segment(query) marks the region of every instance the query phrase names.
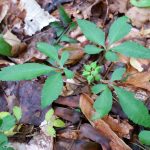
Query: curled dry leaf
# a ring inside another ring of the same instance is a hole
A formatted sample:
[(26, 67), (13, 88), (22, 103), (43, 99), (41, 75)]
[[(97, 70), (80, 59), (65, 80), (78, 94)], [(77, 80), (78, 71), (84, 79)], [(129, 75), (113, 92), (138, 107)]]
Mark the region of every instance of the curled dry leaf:
[(134, 7), (130, 8), (126, 13), (126, 17), (127, 15), (131, 20), (133, 25), (139, 28), (143, 27), (149, 24), (150, 20), (150, 8), (141, 8)]
[(130, 0), (120, 0), (122, 1), (118, 0), (111, 0), (110, 9), (111, 12), (113, 13), (117, 12), (115, 13), (119, 12), (120, 13), (125, 13), (127, 11), (128, 1)]
[(103, 150), (111, 150), (109, 143), (109, 139), (99, 133), (99, 131), (90, 125), (86, 123), (84, 124), (80, 127), (80, 130), (81, 136), (85, 137), (93, 141), (95, 141), (95, 142), (100, 144), (101, 145), (102, 145)]
[(141, 65), (140, 63), (137, 59), (133, 58), (130, 58), (130, 62), (131, 66), (138, 70), (140, 72), (141, 72), (145, 69), (142, 67), (142, 63)]
[(68, 65), (72, 65), (77, 63), (78, 62), (82, 59), (84, 55), (84, 51), (83, 50), (80, 46), (81, 45), (75, 44), (73, 44), (69, 46), (62, 49), (61, 52), (64, 51), (68, 51), (70, 55), (69, 58), (69, 59), (66, 64)]
[(147, 90), (150, 91), (150, 81), (149, 83), (150, 79), (150, 71), (146, 72), (136, 73), (128, 77), (127, 81), (125, 83), (132, 85), (136, 87), (142, 88)]
[(80, 119), (81, 114), (75, 110), (70, 109), (61, 107), (57, 107), (55, 110), (55, 115), (64, 119), (65, 120), (69, 121), (73, 123), (77, 123), (81, 120)]
[(95, 111), (93, 108), (93, 101), (88, 95), (84, 94), (82, 94), (80, 98), (80, 107), (83, 113), (89, 121), (93, 127), (94, 127), (99, 130), (101, 134), (102, 134), (109, 139), (110, 139), (110, 145), (112, 150), (131, 150), (131, 148), (127, 145), (126, 145), (124, 141), (117, 136), (117, 135), (105, 121), (101, 119), (94, 121), (91, 120), (91, 118)]
[(21, 40), (17, 38), (18, 37), (11, 32), (12, 31), (7, 30), (7, 31), (3, 36), (6, 42), (8, 42), (12, 47), (12, 48), (11, 52), (13, 56), (19, 55), (18, 54), (23, 52), (26, 48), (27, 47), (25, 43), (21, 43)]
[(73, 96), (63, 97), (59, 97), (55, 102), (55, 103), (67, 106), (72, 108), (76, 108), (79, 107), (79, 96), (77, 95), (78, 96)]
[(6, 1), (2, 0), (0, 2), (0, 24), (5, 17), (9, 9), (9, 6), (8, 1), (4, 0)]
[(73, 130), (66, 128), (68, 129), (63, 130), (62, 132), (57, 134), (57, 136), (61, 137), (62, 138), (70, 139), (77, 140), (79, 137), (79, 132), (77, 130)]
[(121, 122), (117, 119), (115, 119), (110, 116), (107, 116), (102, 119), (111, 127), (111, 128), (119, 137), (123, 137), (129, 139), (130, 139), (130, 133), (133, 129), (133, 128), (126, 120), (122, 122)]
[(28, 40), (29, 43), (26, 51), (22, 53), (21, 52), (17, 58), (11, 58), (13, 61), (19, 64), (22, 64), (32, 59), (35, 60), (33, 59), (38, 59), (43, 60), (47, 58), (44, 54), (37, 50), (36, 46), (37, 42), (41, 42), (40, 41), (49, 43), (50, 44), (54, 37), (54, 33), (52, 29), (50, 27), (49, 29), (42, 32), (38, 33), (31, 38), (29, 42)]
[(65, 138), (61, 139), (55, 143), (54, 148), (54, 150), (69, 150), (67, 149), (76, 150), (101, 150), (101, 146), (97, 143), (85, 140), (76, 140), (72, 141), (74, 140), (64, 139)]

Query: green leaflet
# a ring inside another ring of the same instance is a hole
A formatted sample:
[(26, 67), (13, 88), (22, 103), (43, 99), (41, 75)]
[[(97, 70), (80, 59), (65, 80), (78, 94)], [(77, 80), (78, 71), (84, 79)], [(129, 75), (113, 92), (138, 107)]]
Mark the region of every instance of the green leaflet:
[(105, 84), (97, 84), (93, 86), (91, 90), (92, 90), (92, 93), (97, 94), (101, 92), (107, 88), (108, 86)]
[(48, 135), (49, 136), (55, 137), (56, 136), (56, 132), (54, 128), (50, 126), (47, 126), (46, 128), (46, 132)]
[(119, 58), (117, 54), (111, 51), (107, 51), (105, 55), (106, 60), (113, 62), (118, 60)]
[(50, 24), (50, 25), (55, 31), (58, 37), (63, 33), (65, 29), (64, 28), (62, 24), (60, 23), (62, 22), (56, 21), (51, 23)]
[(135, 6), (138, 7), (150, 7), (150, 0), (130, 0), (130, 3)]
[(61, 38), (60, 42), (61, 41), (64, 42), (73, 43), (77, 43), (78, 41), (72, 38), (67, 35), (64, 34)]
[(112, 94), (110, 90), (108, 89), (110, 88), (106, 88), (102, 93), (101, 95), (97, 97), (96, 101), (94, 103), (94, 107), (93, 105), (94, 109), (95, 107), (96, 113), (98, 113), (100, 118), (101, 118), (108, 114), (112, 107)]
[(1, 70), (3, 71), (0, 71), (0, 80), (3, 81), (14, 81), (25, 80), (29, 80), (37, 77), (41, 75), (49, 73), (50, 71), (54, 71), (54, 68), (52, 68), (48, 66), (42, 64), (34, 63), (25, 63), (27, 64), (22, 64), (6, 67)]
[(54, 73), (50, 75), (46, 81), (43, 87), (42, 91), (41, 102), (42, 108), (44, 108), (48, 106), (55, 100), (56, 100), (61, 93), (63, 89), (63, 81), (61, 73)]
[(11, 115), (9, 115), (5, 116), (3, 119), (2, 117), (3, 122), (1, 126), (0, 125), (0, 130), (4, 131), (8, 131), (9, 130), (15, 126), (16, 121), (15, 117)]
[(129, 57), (139, 58), (150, 59), (150, 49), (146, 48), (139, 44), (135, 42), (128, 41), (126, 42), (125, 42), (118, 46), (112, 48), (113, 51), (114, 49), (114, 51), (122, 54)]
[(45, 115), (45, 119), (48, 123), (49, 122), (54, 114), (54, 110), (52, 109), (50, 109)]
[(77, 21), (79, 26), (81, 29), (81, 30), (84, 34), (87, 39), (90, 40), (90, 41), (103, 46), (104, 48), (105, 46), (105, 33), (93, 23), (89, 21), (81, 19), (77, 19), (79, 20)]
[(11, 52), (12, 46), (6, 42), (3, 38), (4, 37), (0, 37), (0, 54), (6, 56), (11, 56), (12, 55)]
[(139, 135), (139, 139), (142, 143), (146, 145), (150, 145), (150, 131), (146, 130), (142, 131), (141, 131)]
[(102, 51), (104, 50), (93, 45), (86, 45), (84, 49), (84, 51), (88, 54), (97, 54), (101, 52)]
[(111, 81), (120, 80), (122, 79), (124, 72), (125, 74), (126, 69), (124, 68), (117, 68), (113, 73), (111, 79)]
[(20, 107), (16, 106), (13, 108), (13, 113), (17, 120), (18, 121), (21, 119), (22, 115), (22, 111)]
[(65, 67), (64, 71), (67, 78), (68, 79), (72, 79), (74, 76), (74, 72), (66, 68)]
[(131, 25), (130, 25), (127, 23), (128, 19), (126, 16), (124, 16), (119, 18), (115, 21), (114, 21), (109, 30), (109, 34), (108, 37), (109, 41), (109, 45), (113, 44), (115, 42), (120, 40), (129, 33), (131, 29)]
[(59, 6), (59, 10), (58, 8), (59, 12), (60, 18), (63, 23), (66, 27), (68, 25), (73, 21), (71, 19), (65, 11), (63, 7), (61, 6)]
[(8, 143), (8, 139), (7, 136), (1, 133), (0, 134), (0, 146), (3, 146), (7, 144)]
[(64, 65), (69, 58), (69, 52), (66, 51), (62, 52), (62, 53), (60, 61), (61, 65), (64, 66)]
[(150, 127), (150, 116), (148, 111), (145, 105), (141, 101), (136, 99), (134, 96), (134, 94), (130, 92), (118, 87), (114, 87), (114, 88), (119, 99), (120, 104), (122, 108), (125, 113), (129, 118), (130, 119), (135, 123), (141, 125), (145, 127)]
[(54, 119), (53, 126), (56, 127), (65, 127), (65, 123), (60, 119), (56, 119), (55, 121)]
[(56, 61), (59, 61), (58, 55), (58, 51), (57, 51), (56, 47), (53, 46), (47, 43), (42, 42), (38, 42), (37, 45), (37, 49), (44, 54), (52, 59)]

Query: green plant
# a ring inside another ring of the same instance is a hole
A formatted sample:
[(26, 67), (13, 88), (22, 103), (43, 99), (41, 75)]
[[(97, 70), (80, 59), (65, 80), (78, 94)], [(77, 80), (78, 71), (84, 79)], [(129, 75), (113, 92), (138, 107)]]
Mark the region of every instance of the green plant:
[(82, 76), (83, 74), (84, 78), (85, 76), (88, 82), (89, 83), (91, 83), (95, 81), (93, 80), (98, 81), (99, 81), (101, 77), (100, 77), (99, 73), (101, 70), (101, 69), (98, 65), (97, 67), (97, 62), (94, 62), (89, 65), (84, 65), (84, 70)]
[(138, 7), (150, 7), (150, 1), (148, 0), (130, 0), (130, 3), (135, 6)]
[[(48, 75), (48, 76), (47, 80), (46, 80), (42, 90), (41, 103), (42, 108), (44, 108), (51, 104), (54, 100), (56, 100), (61, 93), (63, 89), (63, 81), (62, 74), (65, 74), (68, 79), (73, 78), (74, 74), (71, 70), (69, 70), (65, 67), (64, 66), (69, 57), (69, 53), (67, 51), (63, 51), (60, 59), (58, 55), (58, 50), (61, 46), (57, 45), (59, 41), (64, 41), (64, 36), (69, 39), (71, 40), (65, 41), (69, 43), (72, 39), (68, 37), (65, 33), (69, 30), (72, 30), (75, 26), (75, 24), (68, 15), (63, 8), (64, 7), (59, 6), (60, 17), (62, 21), (63, 22), (54, 22), (54, 23), (50, 25), (56, 29), (57, 36), (59, 37), (58, 40), (53, 42), (53, 46), (46, 43), (42, 42), (37, 43), (37, 49), (44, 54), (49, 57), (48, 62), (53, 66), (51, 67), (49, 66), (44, 64), (34, 63), (30, 63), (22, 64), (11, 66), (1, 69), (0, 74), (0, 80), (5, 81), (13, 81), (26, 80), (30, 80), (37, 77), (41, 75)], [(67, 28), (67, 29), (64, 28), (68, 27)], [(5, 48), (7, 51), (6, 47)]]
[[(131, 29), (131, 25), (127, 24), (128, 18), (124, 16), (117, 19), (111, 26), (109, 30), (108, 39), (108, 44), (105, 44), (105, 33), (93, 23), (89, 21), (80, 19), (77, 21), (79, 26), (87, 39), (94, 43), (95, 44), (85, 46), (84, 51), (88, 54), (99, 54), (103, 51), (105, 59), (111, 62), (119, 61), (118, 60), (118, 55), (116, 54), (120, 53), (128, 57), (131, 57), (149, 59), (150, 57), (150, 49), (148, 49), (137, 43), (131, 41), (127, 41), (117, 46), (114, 46), (114, 43), (120, 40), (129, 33)], [(94, 114), (93, 119), (98, 119), (103, 117), (109, 113), (112, 107), (113, 97), (113, 95), (111, 91), (112, 89), (116, 92), (115, 93), (119, 99), (119, 102), (123, 110), (126, 114), (133, 122), (146, 127), (150, 127), (150, 116), (148, 110), (144, 104), (139, 100), (135, 98), (133, 93), (126, 90), (120, 87), (118, 87), (116, 81), (121, 82), (123, 78), (123, 76), (126, 70), (125, 68), (117, 68), (113, 73), (110, 80), (106, 80), (102, 78), (100, 80), (99, 84), (97, 84), (92, 87), (92, 91), (94, 94), (98, 94), (98, 98), (97, 96), (95, 103), (94, 101), (94, 107), (96, 111), (95, 116)], [(86, 78), (89, 73), (84, 71), (83, 74)], [(89, 65), (88, 68), (90, 68)]]
[(8, 137), (13, 135), (17, 132), (14, 132), (14, 130), (18, 121), (21, 119), (22, 113), (21, 108), (16, 106), (13, 109), (13, 115), (12, 115), (8, 112), (0, 112), (0, 149), (6, 150), (10, 149), (10, 150), (14, 148), (11, 148), (8, 141)]
[(62, 42), (75, 43), (78, 41), (68, 36), (67, 33), (76, 28), (76, 23), (72, 21), (72, 20), (68, 15), (62, 6), (61, 6), (57, 9), (59, 10), (60, 20), (62, 21), (57, 21), (50, 24), (50, 25), (55, 31), (58, 38), (58, 39), (53, 41), (53, 45), (57, 45), (59, 43), (57, 42)]
[[(63, 25), (62, 26), (61, 22), (56, 22), (52, 24), (51, 24), (54, 28), (58, 27), (56, 31), (59, 37), (58, 40), (53, 43), (55, 45), (50, 45), (46, 43), (41, 42), (37, 43), (37, 47), (39, 51), (40, 51), (49, 57), (49, 63), (54, 67), (51, 67), (47, 65), (35, 63), (29, 63), (18, 65), (8, 67), (4, 68), (0, 71), (0, 80), (5, 81), (13, 81), (26, 80), (30, 80), (39, 76), (47, 74), (49, 76), (44, 85), (42, 91), (42, 98), (41, 102), (42, 108), (44, 108), (51, 104), (54, 100), (56, 100), (61, 93), (63, 88), (63, 83), (62, 74), (65, 73), (66, 77), (70, 79), (71, 78), (73, 77), (73, 72), (69, 70), (65, 67), (64, 66), (69, 57), (69, 53), (65, 51), (63, 52), (62, 53), (60, 60), (58, 54), (58, 49), (61, 47), (57, 45), (57, 42), (61, 41), (65, 41), (63, 37), (70, 39), (70, 40), (66, 42), (70, 42), (71, 38), (67, 37), (66, 32), (69, 28), (71, 31), (75, 25), (69, 17), (68, 15), (63, 8), (60, 5), (59, 9), (60, 15)], [(7, 55), (11, 54), (10, 53), (10, 49), (11, 47), (5, 42), (3, 38), (0, 39), (1, 44), (0, 49), (0, 54)], [(65, 27), (69, 27), (66, 31)]]
[(139, 135), (139, 140), (143, 143), (141, 144), (149, 145), (150, 147), (150, 131), (144, 130), (142, 131), (141, 131)]
[(1, 35), (0, 38), (0, 55), (9, 56), (11, 56), (11, 50), (12, 48), (10, 44), (9, 45)]
[(57, 48), (53, 46), (43, 42), (38, 42), (37, 45), (38, 50), (46, 55), (51, 59), (51, 63), (53, 67), (48, 66), (48, 65), (36, 63), (29, 63), (16, 65), (3, 68), (1, 72), (0, 70), (0, 80), (5, 81), (13, 81), (26, 80), (30, 80), (37, 77), (41, 75), (48, 75), (48, 76), (47, 80), (46, 80), (42, 90), (41, 102), (42, 108), (44, 108), (51, 104), (54, 100), (56, 100), (61, 93), (63, 88), (63, 81), (62, 74), (65, 73), (66, 77), (70, 79), (71, 78), (74, 76), (73, 72), (69, 70), (65, 67), (64, 66), (69, 57), (69, 53), (65, 51), (63, 52), (62, 53), (61, 57), (59, 60)]
[(60, 119), (54, 115), (54, 111), (55, 110), (51, 109), (46, 113), (45, 118), (44, 125), (41, 125), (41, 128), (44, 133), (49, 136), (56, 137), (56, 132), (54, 128), (55, 127), (65, 127), (65, 123)]

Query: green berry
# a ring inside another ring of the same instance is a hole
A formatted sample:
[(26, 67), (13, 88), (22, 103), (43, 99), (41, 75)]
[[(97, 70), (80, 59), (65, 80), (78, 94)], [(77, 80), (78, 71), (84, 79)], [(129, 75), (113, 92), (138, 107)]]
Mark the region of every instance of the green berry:
[(87, 71), (91, 71), (91, 66), (89, 65), (84, 65), (85, 70)]
[(90, 64), (91, 68), (94, 69), (97, 67), (97, 62), (94, 62)]
[(96, 72), (97, 70), (98, 74), (101, 70), (101, 67), (99, 66), (98, 65), (95, 69)]
[(94, 81), (94, 77), (91, 75), (87, 77), (88, 83), (92, 83)]
[(86, 71), (84, 71), (82, 75), (85, 77), (89, 76), (90, 74), (90, 72)]
[(99, 73), (100, 72), (98, 72), (94, 70), (94, 71), (91, 72), (92, 75), (95, 76)]
[(102, 78), (101, 77), (99, 74), (95, 76), (95, 80), (98, 81)]

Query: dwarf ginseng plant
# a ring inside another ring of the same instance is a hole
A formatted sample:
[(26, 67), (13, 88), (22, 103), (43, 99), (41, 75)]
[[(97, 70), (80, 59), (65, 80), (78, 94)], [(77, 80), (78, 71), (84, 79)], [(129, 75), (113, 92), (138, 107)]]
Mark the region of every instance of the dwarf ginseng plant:
[[(80, 19), (77, 21), (79, 26), (87, 39), (92, 43), (94, 44), (87, 45), (84, 47), (84, 51), (88, 54), (99, 54), (103, 51), (105, 59), (111, 62), (115, 62), (119, 60), (117, 54), (119, 53), (128, 57), (141, 58), (146, 59), (150, 59), (150, 49), (148, 49), (139, 44), (132, 41), (127, 41), (117, 46), (114, 46), (114, 43), (120, 40), (129, 33), (131, 29), (131, 25), (127, 23), (128, 19), (128, 18), (124, 16), (119, 18), (111, 25), (108, 36), (108, 43), (110, 43), (106, 45), (105, 38), (105, 33), (93, 23), (89, 21)], [(108, 79), (106, 84), (101, 76), (98, 84), (94, 85), (91, 89), (93, 93), (98, 95), (98, 96), (94, 104), (94, 109), (95, 107), (96, 112), (92, 119), (96, 119), (101, 118), (103, 117), (109, 113), (112, 107), (113, 98), (111, 89), (113, 89), (119, 100), (119, 102), (123, 110), (129, 118), (130, 119), (135, 123), (142, 125), (145, 127), (150, 127), (150, 116), (148, 110), (144, 104), (139, 100), (135, 98), (133, 93), (128, 91), (123, 88), (117, 86), (116, 81), (119, 82), (123, 82), (122, 79), (124, 74), (126, 70), (126, 68), (117, 68), (113, 73), (110, 80), (109, 81)], [(95, 74), (98, 75), (98, 72), (91, 72), (92, 66), (88, 65), (84, 66), (83, 77), (84, 75), (87, 79), (89, 83), (90, 83), (94, 82), (95, 76)], [(86, 70), (88, 69), (89, 71)]]
[(34, 63), (28, 63), (22, 64), (6, 67), (1, 69), (0, 74), (0, 80), (3, 81), (13, 81), (26, 80), (30, 80), (35, 78), (41, 75), (46, 75), (48, 76), (47, 80), (46, 80), (42, 90), (41, 103), (42, 108), (44, 108), (51, 104), (54, 100), (56, 100), (61, 93), (63, 89), (63, 80), (62, 75), (64, 72), (67, 78), (72, 78), (73, 76), (73, 72), (64, 67), (65, 63), (68, 59), (69, 57), (69, 53), (65, 51), (62, 54), (60, 59), (58, 56), (58, 50), (53, 46), (46, 43), (40, 42), (37, 44), (37, 48), (43, 53), (48, 56), (51, 60), (52, 67), (44, 64)]
[[(47, 75), (48, 77), (43, 87), (41, 97), (41, 104), (42, 108), (44, 108), (51, 104), (54, 100), (56, 100), (61, 93), (63, 89), (63, 81), (62, 74), (65, 74), (68, 79), (73, 78), (74, 74), (73, 72), (69, 70), (65, 67), (64, 66), (69, 57), (69, 53), (66, 51), (62, 52), (61, 58), (59, 58), (58, 53), (58, 47), (62, 47), (58, 45), (58, 42), (76, 42), (76, 40), (72, 39), (66, 35), (65, 27), (69, 28), (68, 29), (68, 30), (72, 30), (75, 26), (75, 24), (67, 14), (62, 6), (59, 6), (59, 11), (61, 22), (55, 22), (50, 25), (56, 30), (57, 37), (58, 36), (59, 37), (57, 41), (54, 41), (53, 45), (50, 45), (46, 43), (42, 42), (37, 43), (37, 49), (41, 52), (48, 56), (48, 62), (52, 65), (50, 66), (44, 64), (34, 63), (28, 63), (11, 66), (1, 69), (0, 74), (0, 80), (3, 81), (15, 81), (26, 80), (30, 80), (42, 75)], [(0, 37), (0, 54), (8, 56), (10, 56), (11, 50), (11, 48), (8, 43), (5, 42), (3, 38)]]

